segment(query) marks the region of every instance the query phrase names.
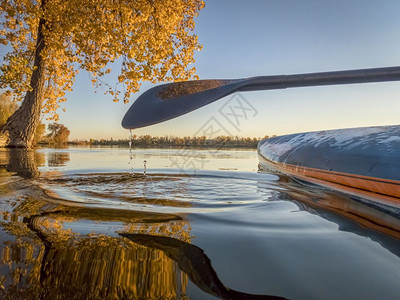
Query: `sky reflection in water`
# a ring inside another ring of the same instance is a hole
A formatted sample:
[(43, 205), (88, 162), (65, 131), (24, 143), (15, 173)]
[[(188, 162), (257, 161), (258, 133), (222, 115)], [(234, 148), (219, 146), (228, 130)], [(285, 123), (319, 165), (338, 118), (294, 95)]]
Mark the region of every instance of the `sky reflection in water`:
[[(45, 149), (29, 153), (16, 153), (0, 150), (0, 245), (1, 249), (0, 294), (3, 298), (83, 299), (87, 298), (168, 299), (208, 299), (216, 297), (226, 299), (266, 299), (277, 296), (293, 299), (353, 299), (376, 298), (395, 299), (400, 293), (398, 282), (400, 275), (400, 220), (339, 194), (314, 187), (303, 186), (284, 176), (257, 171), (258, 160), (255, 150), (216, 150), (141, 149), (134, 150), (133, 164), (136, 175), (131, 174), (128, 149), (110, 148), (71, 148), (67, 149)], [(147, 161), (148, 176), (143, 176), (143, 160)], [(16, 173), (27, 179), (11, 175)]]

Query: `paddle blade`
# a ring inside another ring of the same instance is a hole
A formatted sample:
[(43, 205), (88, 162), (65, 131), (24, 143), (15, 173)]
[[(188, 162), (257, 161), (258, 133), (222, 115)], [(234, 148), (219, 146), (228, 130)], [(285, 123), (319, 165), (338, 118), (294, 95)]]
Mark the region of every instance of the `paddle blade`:
[(145, 92), (134, 102), (125, 115), (122, 121), (122, 127), (129, 129), (139, 128), (159, 123), (179, 116), (190, 112), (215, 101), (236, 91), (242, 84), (242, 80), (201, 80), (197, 81), (190, 81), (166, 84), (152, 88)]

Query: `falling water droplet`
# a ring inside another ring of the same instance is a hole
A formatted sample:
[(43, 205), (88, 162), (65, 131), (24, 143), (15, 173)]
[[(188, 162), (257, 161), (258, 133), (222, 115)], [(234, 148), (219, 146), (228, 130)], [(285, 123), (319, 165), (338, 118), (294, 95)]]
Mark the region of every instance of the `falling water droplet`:
[(133, 130), (129, 129), (129, 154), (130, 158), (129, 165), (130, 163), (131, 172), (129, 172), (133, 175), (134, 174), (133, 165), (133, 158), (132, 141), (133, 137), (132, 135), (132, 131)]

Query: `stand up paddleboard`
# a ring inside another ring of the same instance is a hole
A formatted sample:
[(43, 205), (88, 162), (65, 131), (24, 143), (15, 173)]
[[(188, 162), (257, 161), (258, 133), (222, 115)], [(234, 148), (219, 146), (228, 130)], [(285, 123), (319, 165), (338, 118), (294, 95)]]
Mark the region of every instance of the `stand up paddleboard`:
[(343, 191), (354, 196), (357, 196), (400, 215), (400, 125), (396, 126), (388, 126), (357, 128), (312, 132), (281, 136), (263, 140), (257, 145), (261, 168), (274, 169), (304, 181)]

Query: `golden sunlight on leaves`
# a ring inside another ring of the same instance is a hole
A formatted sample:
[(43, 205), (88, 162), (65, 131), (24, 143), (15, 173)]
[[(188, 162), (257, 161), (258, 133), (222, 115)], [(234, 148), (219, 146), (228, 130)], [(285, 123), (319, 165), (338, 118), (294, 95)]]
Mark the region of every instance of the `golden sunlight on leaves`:
[[(31, 90), (31, 80), (40, 20), (44, 21), (43, 31), (45, 47), (40, 53), (45, 63), (45, 86), (43, 104), (43, 112), (49, 115), (49, 119), (58, 120), (57, 110), (65, 99), (65, 93), (71, 91), (76, 75), (80, 69), (88, 71), (92, 77), (92, 83), (97, 87), (107, 86), (105, 93), (110, 94), (115, 102), (122, 100), (128, 102), (131, 94), (139, 91), (142, 82), (187, 80), (194, 77), (195, 69), (188, 66), (194, 62), (194, 52), (201, 49), (196, 35), (192, 33), (195, 25), (194, 19), (205, 4), (200, 0), (161, 0), (155, 1), (141, 0), (129, 1), (85, 0), (53, 1), (15, 0), (0, 2), (0, 43), (11, 46), (11, 51), (4, 56), (4, 62), (0, 69), (0, 87), (12, 91), (15, 100), (22, 101), (27, 91)], [(101, 79), (112, 71), (108, 65), (113, 62), (120, 63), (121, 67), (117, 82), (114, 86)]]

